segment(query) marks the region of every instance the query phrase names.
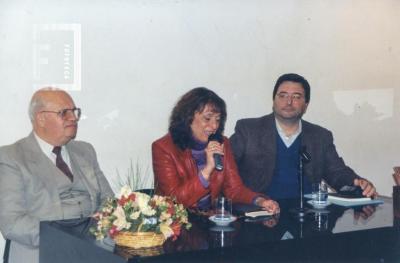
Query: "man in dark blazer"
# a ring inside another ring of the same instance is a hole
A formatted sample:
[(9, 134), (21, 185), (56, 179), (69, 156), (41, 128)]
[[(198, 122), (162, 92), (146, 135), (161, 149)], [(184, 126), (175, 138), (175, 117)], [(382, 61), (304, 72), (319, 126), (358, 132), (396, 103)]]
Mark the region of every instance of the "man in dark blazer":
[(27, 262), (34, 263), (39, 261), (39, 222), (50, 220), (68, 220), (75, 219), (77, 223), (83, 218), (91, 216), (99, 207), (105, 198), (114, 195), (98, 164), (94, 148), (88, 143), (72, 140), (76, 137), (78, 122), (81, 114), (80, 109), (76, 107), (71, 97), (65, 91), (49, 88), (38, 91), (33, 95), (29, 109), (33, 130), (27, 137), (20, 140), (11, 145), (0, 147), (0, 230), (4, 237), (11, 241), (8, 263), (21, 262)]
[(329, 130), (301, 119), (307, 108), (310, 98), (310, 86), (306, 79), (298, 74), (283, 74), (276, 82), (273, 92), (273, 113), (259, 118), (243, 119), (238, 121), (235, 128), (235, 132), (230, 139), (233, 151), (243, 182), (252, 190), (265, 193), (272, 198), (279, 199), (298, 197), (298, 177), (299, 155), (300, 150), (308, 152), (312, 160), (304, 165), (305, 185), (305, 190), (309, 192), (312, 184), (323, 179), (332, 187), (337, 190), (349, 189), (356, 186), (360, 186), (365, 196), (376, 196), (376, 191), (371, 182), (358, 176), (352, 169), (345, 165), (344, 161), (338, 154), (335, 147), (332, 134)]

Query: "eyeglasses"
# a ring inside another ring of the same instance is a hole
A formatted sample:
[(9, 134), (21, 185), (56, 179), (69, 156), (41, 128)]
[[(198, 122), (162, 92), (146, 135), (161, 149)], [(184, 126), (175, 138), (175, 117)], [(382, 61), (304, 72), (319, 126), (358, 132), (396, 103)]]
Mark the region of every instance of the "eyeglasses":
[(303, 99), (304, 97), (303, 95), (298, 93), (290, 94), (285, 92), (281, 92), (281, 93), (276, 94), (277, 98), (281, 100), (286, 100), (286, 101), (290, 99), (293, 101), (299, 101)]
[(79, 108), (74, 108), (70, 109), (63, 109), (59, 111), (41, 111), (41, 113), (43, 112), (52, 113), (56, 113), (61, 119), (65, 120), (69, 114), (73, 114), (74, 117), (78, 120), (80, 119), (81, 115), (81, 109)]

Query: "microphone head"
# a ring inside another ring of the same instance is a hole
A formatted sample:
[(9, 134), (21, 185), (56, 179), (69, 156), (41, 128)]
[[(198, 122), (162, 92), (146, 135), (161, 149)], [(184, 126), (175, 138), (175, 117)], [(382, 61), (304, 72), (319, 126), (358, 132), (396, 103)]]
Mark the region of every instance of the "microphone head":
[(220, 143), (223, 143), (223, 138), (222, 134), (218, 133), (213, 133), (215, 134), (211, 134), (208, 139), (209, 143), (211, 141), (216, 141)]
[(311, 155), (307, 152), (306, 147), (307, 146), (303, 146), (301, 150), (300, 151), (300, 155), (303, 161), (306, 162), (306, 163), (311, 161)]

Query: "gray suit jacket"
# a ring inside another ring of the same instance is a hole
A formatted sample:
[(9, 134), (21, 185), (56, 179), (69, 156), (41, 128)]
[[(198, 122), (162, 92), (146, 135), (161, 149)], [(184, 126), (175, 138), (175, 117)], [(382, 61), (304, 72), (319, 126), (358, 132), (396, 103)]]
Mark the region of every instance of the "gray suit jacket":
[[(37, 248), (39, 244), (39, 221), (64, 219), (58, 190), (54, 177), (62, 173), (41, 150), (32, 132), (28, 137), (22, 139), (11, 145), (0, 147), (0, 229), (4, 237), (11, 240), (11, 255), (16, 254), (13, 250), (13, 244), (22, 250), (26, 247), (27, 254), (32, 255), (32, 251), (37, 253)], [(69, 155), (73, 174), (80, 174), (91, 198), (93, 213), (105, 198), (114, 195), (98, 164), (96, 154), (92, 146), (88, 143), (76, 141), (71, 141), (66, 145)], [(24, 250), (18, 252), (23, 254)], [(31, 262), (33, 259), (24, 262)]]
[[(259, 118), (245, 119), (237, 121), (235, 132), (230, 139), (233, 151), (239, 170), (240, 175), (245, 184), (254, 191), (261, 192), (265, 192), (270, 183), (274, 173), (277, 147), (276, 142), (276, 136), (279, 136), (277, 132), (274, 115), (270, 114)], [(311, 155), (312, 161), (304, 166), (304, 175), (308, 177), (312, 183), (321, 179), (325, 179), (327, 183), (335, 189), (339, 189), (346, 185), (352, 186), (355, 178), (359, 178), (352, 169), (346, 166), (342, 158), (338, 156), (333, 140), (332, 134), (329, 130), (303, 120), (302, 121), (301, 145), (306, 147), (307, 152)]]

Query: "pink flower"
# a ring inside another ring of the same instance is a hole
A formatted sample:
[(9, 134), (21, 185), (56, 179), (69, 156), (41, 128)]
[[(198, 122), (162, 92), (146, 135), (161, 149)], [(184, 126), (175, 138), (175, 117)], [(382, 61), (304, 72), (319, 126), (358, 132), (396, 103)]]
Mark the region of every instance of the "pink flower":
[(135, 201), (136, 197), (137, 196), (133, 193), (131, 193), (128, 197), (128, 199), (132, 201), (133, 203)]
[(169, 214), (174, 215), (175, 214), (175, 210), (174, 206), (172, 206), (168, 207), (168, 210), (167, 210)]
[(112, 238), (120, 232), (118, 231), (116, 226), (114, 224), (109, 230), (109, 234), (111, 238)]
[(102, 213), (98, 212), (96, 212), (92, 217), (97, 220), (100, 220), (102, 217)]
[(129, 199), (124, 197), (123, 195), (118, 201), (118, 203), (120, 206), (124, 206), (127, 201), (129, 201)]
[(122, 198), (118, 199), (118, 203), (120, 206), (124, 206), (128, 201), (130, 201), (134, 202), (136, 198), (136, 195), (134, 193), (130, 193), (132, 194), (128, 194), (130, 195), (126, 197), (125, 196), (121, 196), (121, 197)]
[(176, 221), (170, 226), (173, 232), (173, 235), (172, 240), (175, 241), (180, 234), (181, 232), (181, 224), (178, 222)]

